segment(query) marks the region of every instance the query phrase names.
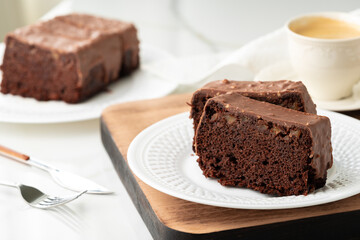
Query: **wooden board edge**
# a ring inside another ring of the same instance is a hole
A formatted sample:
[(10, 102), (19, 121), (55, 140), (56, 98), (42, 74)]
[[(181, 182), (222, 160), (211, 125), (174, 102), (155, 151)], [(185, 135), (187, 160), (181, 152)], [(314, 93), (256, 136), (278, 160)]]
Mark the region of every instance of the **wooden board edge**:
[(108, 154), (119, 177), (126, 189), (132, 201), (154, 239), (177, 239), (176, 236), (178, 231), (172, 229), (166, 226), (159, 220), (135, 178), (122, 155), (118, 149), (102, 117), (101, 117), (100, 121), (101, 135), (101, 139), (104, 147)]
[(117, 147), (103, 118), (100, 119), (101, 139), (103, 144), (108, 154), (119, 177), (126, 189), (132, 201), (154, 239), (193, 240), (191, 239), (201, 240), (210, 239), (208, 240), (225, 239), (241, 239), (245, 240), (256, 239), (316, 239), (320, 238), (335, 239), (360, 239), (360, 231), (358, 231), (358, 222), (360, 219), (360, 210), (308, 218), (251, 227), (201, 234), (197, 234), (182, 232), (168, 227), (159, 220), (128, 166), (125, 160)]

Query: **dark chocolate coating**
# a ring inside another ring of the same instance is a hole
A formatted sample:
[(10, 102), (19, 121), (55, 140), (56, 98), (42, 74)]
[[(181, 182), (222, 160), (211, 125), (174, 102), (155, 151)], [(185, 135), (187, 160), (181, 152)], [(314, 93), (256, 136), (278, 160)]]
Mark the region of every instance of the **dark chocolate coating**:
[(291, 195), (307, 194), (325, 185), (328, 170), (332, 165), (331, 128), (329, 118), (293, 110), (248, 98), (238, 93), (230, 93), (211, 98), (207, 102), (195, 136), (195, 147), (196, 153), (199, 157), (198, 162), (205, 176), (218, 178), (220, 183), (227, 186), (234, 186), (247, 187), (265, 193), (282, 196)]
[(302, 82), (296, 82), (285, 80), (260, 82), (250, 81), (232, 81), (225, 79), (211, 82), (194, 92), (190, 103), (191, 107), (190, 116), (193, 120), (194, 128), (195, 133), (206, 101), (211, 98), (229, 92), (236, 92), (256, 100), (267, 102), (288, 108), (304, 112), (312, 113), (316, 114), (316, 107), (311, 98), (305, 86)]
[(59, 20), (72, 25), (85, 29), (99, 31), (109, 34), (115, 34), (119, 37), (122, 47), (122, 65), (120, 75), (126, 75), (130, 73), (139, 66), (139, 41), (137, 37), (137, 30), (133, 24), (126, 22), (110, 19), (101, 18), (86, 14), (79, 14), (75, 13), (70, 15), (60, 16), (56, 17), (55, 19)]

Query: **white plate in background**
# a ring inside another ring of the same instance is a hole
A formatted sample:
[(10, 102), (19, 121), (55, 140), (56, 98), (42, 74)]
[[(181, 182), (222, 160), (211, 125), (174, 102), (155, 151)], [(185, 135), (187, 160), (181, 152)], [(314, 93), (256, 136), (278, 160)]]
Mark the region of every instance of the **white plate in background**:
[(131, 143), (127, 155), (130, 168), (142, 181), (154, 188), (169, 195), (186, 200), (203, 204), (231, 208), (254, 209), (277, 209), (296, 208), (317, 205), (332, 202), (358, 194), (360, 190), (360, 121), (338, 113), (319, 110), (319, 114), (330, 117), (332, 125), (332, 142), (334, 162), (334, 167), (328, 171), (328, 178), (325, 186), (308, 195), (277, 197), (257, 192), (253, 190), (242, 188), (225, 187), (221, 185), (214, 179), (208, 179), (204, 177), (196, 161), (197, 157), (193, 155), (192, 146), (193, 127), (188, 112), (182, 113), (157, 122), (140, 133)]
[[(38, 101), (34, 99), (0, 93), (0, 122), (25, 123), (50, 123), (69, 122), (92, 119), (100, 117), (102, 110), (112, 104), (138, 100), (155, 98), (164, 96), (169, 94), (177, 87), (177, 83), (160, 78), (141, 68), (141, 66), (150, 63), (168, 58), (170, 56), (164, 51), (149, 45), (141, 45), (140, 52), (141, 65), (139, 69), (134, 72), (129, 76), (119, 80), (118, 82), (112, 84), (108, 87), (108, 91), (104, 91), (96, 95), (84, 102), (76, 104), (70, 104), (60, 101)], [(3, 52), (0, 52), (0, 60), (3, 56)]]

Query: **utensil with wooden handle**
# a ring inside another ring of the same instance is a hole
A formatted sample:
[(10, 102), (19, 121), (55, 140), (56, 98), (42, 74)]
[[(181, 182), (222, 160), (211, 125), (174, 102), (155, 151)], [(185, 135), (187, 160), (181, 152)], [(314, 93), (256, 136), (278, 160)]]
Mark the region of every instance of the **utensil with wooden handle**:
[(86, 193), (95, 194), (109, 194), (113, 193), (113, 192), (98, 184), (92, 181), (69, 172), (64, 171), (48, 165), (27, 155), (17, 152), (9, 148), (0, 145), (0, 155), (10, 159), (16, 160), (31, 166), (39, 168), (46, 171), (51, 175), (55, 182), (56, 182), (63, 187), (78, 192), (86, 190)]

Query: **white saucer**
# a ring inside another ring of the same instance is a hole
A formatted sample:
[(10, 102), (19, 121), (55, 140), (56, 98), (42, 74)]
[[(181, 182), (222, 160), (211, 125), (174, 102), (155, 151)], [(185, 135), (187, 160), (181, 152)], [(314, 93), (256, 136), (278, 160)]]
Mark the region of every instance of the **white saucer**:
[(335, 168), (328, 172), (328, 178), (325, 186), (306, 196), (295, 196), (277, 197), (264, 194), (248, 189), (225, 187), (219, 184), (216, 180), (205, 178), (196, 161), (197, 157), (193, 154), (192, 147), (193, 127), (188, 112), (179, 114), (158, 122), (141, 132), (131, 143), (127, 155), (130, 168), (142, 181), (154, 188), (169, 195), (186, 200), (209, 205), (232, 208), (255, 209), (277, 209), (296, 208), (317, 205), (331, 202), (346, 198), (360, 193), (360, 145), (360, 121), (338, 113), (323, 110), (319, 110), (319, 114), (328, 116), (332, 124), (332, 140), (334, 163)]
[[(61, 101), (40, 101), (30, 98), (25, 98), (18, 96), (0, 94), (0, 122), (25, 123), (49, 123), (68, 122), (92, 119), (100, 117), (102, 110), (106, 107), (112, 104), (145, 99), (155, 98), (164, 96), (172, 92), (179, 85), (172, 81), (167, 81), (154, 75), (141, 67), (128, 77), (122, 79), (108, 87), (109, 90), (101, 93), (84, 102), (76, 104), (68, 104)], [(167, 59), (170, 56), (165, 52), (152, 46), (146, 45), (141, 45), (140, 52), (141, 66), (161, 60)], [(0, 58), (1, 60), (4, 52), (0, 51)]]
[[(299, 81), (301, 80), (294, 71), (289, 61), (282, 61), (284, 62), (279, 62), (269, 66), (261, 70), (255, 77), (255, 81), (268, 81), (279, 80), (283, 79), (295, 81)], [(360, 110), (360, 99), (356, 94), (352, 94), (354, 95), (340, 100), (332, 101), (328, 101), (318, 100), (313, 98), (314, 103), (320, 108), (335, 111), (345, 111)], [(355, 86), (353, 91), (356, 93), (359, 87)]]

